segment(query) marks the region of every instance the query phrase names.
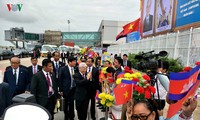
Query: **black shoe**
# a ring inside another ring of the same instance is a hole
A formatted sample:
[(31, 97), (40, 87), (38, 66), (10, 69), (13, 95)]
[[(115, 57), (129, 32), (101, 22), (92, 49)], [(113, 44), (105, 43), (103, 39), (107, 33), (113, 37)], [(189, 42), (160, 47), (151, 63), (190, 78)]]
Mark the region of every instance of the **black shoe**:
[(99, 107), (103, 105), (99, 104), (96, 106)]
[(107, 109), (102, 109), (101, 112), (105, 112), (106, 110)]

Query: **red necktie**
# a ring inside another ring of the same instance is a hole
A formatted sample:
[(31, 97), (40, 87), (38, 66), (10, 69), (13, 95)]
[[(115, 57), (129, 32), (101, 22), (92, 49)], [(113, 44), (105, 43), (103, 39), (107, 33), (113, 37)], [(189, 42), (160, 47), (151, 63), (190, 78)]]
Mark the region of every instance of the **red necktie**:
[(46, 78), (48, 85), (48, 89), (49, 87), (48, 91), (48, 95), (51, 96), (52, 94), (52, 88), (49, 76), (48, 77), (48, 73), (46, 74)]
[(34, 66), (34, 69), (33, 73), (34, 75), (37, 71), (36, 70), (36, 66)]

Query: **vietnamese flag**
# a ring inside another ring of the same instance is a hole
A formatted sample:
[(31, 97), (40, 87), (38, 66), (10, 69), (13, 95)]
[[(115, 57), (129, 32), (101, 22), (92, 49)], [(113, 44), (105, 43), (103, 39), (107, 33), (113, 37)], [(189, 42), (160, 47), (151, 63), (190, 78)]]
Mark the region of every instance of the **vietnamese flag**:
[(132, 32), (139, 31), (139, 27), (140, 19), (139, 17), (138, 19), (132, 22), (127, 24), (124, 26), (123, 27), (124, 31), (124, 35), (126, 35)]
[(140, 31), (139, 30), (140, 18), (138, 18), (138, 19), (132, 22), (127, 24), (124, 26), (123, 25), (123, 30), (117, 35), (116, 40), (116, 41), (121, 38), (124, 37), (128, 36), (126, 35), (132, 32)]
[(120, 105), (125, 103), (130, 99), (132, 98), (132, 92), (133, 88), (132, 90), (132, 84), (127, 84), (121, 83), (118, 85), (117, 86), (114, 90), (114, 93), (116, 101), (116, 105)]

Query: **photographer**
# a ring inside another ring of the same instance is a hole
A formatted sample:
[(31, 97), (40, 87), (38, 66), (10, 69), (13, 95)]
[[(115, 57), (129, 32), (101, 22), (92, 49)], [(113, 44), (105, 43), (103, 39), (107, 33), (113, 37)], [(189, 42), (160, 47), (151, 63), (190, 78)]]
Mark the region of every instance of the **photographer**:
[[(155, 94), (154, 96), (156, 103), (157, 101), (158, 107), (160, 110), (164, 109), (165, 105), (165, 99), (167, 94), (167, 90), (165, 88), (162, 84), (159, 78), (158, 79), (156, 74), (156, 76), (157, 84), (154, 85), (155, 89), (157, 86), (155, 85), (158, 85), (158, 88), (159, 92), (155, 91), (157, 92)], [(167, 76), (167, 78), (168, 78), (167, 72), (169, 67), (169, 63), (166, 61), (162, 61), (162, 63), (161, 68), (157, 68), (157, 71), (155, 71), (159, 74), (161, 74), (161, 76)], [(170, 81), (168, 80), (170, 79), (166, 79), (166, 80)], [(158, 96), (158, 92), (159, 94), (159, 98)]]

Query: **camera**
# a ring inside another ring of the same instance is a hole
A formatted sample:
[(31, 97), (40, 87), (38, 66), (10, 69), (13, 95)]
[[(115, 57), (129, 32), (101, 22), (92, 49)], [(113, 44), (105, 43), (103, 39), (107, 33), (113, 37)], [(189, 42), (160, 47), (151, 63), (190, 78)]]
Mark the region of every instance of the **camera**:
[(152, 50), (154, 51), (144, 52), (142, 52), (134, 57), (138, 60), (141, 61), (136, 64), (136, 69), (140, 70), (141, 71), (145, 72), (149, 75), (151, 79), (154, 79), (154, 76), (158, 73), (156, 72), (157, 68), (161, 68), (162, 66), (162, 62), (160, 58), (160, 57), (164, 57), (167, 56), (168, 53), (165, 51), (160, 51), (160, 52), (156, 54), (157, 53), (153, 53), (156, 51)]

